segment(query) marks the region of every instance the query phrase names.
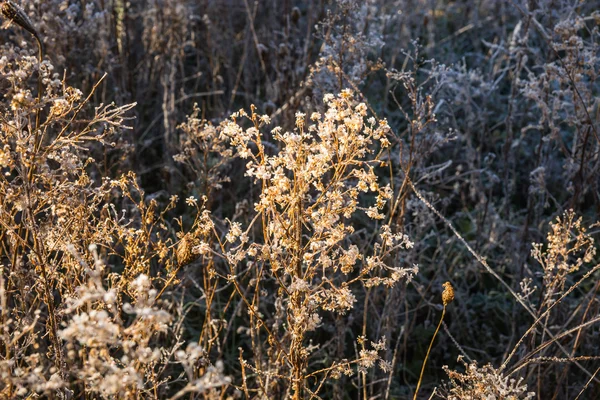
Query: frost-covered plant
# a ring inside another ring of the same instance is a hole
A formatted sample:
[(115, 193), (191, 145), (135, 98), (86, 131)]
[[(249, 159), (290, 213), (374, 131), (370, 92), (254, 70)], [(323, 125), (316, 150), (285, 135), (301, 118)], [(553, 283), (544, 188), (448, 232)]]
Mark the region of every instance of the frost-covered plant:
[(179, 142), (179, 153), (172, 156), (176, 163), (186, 166), (192, 176), (192, 180), (187, 183), (188, 188), (210, 198), (213, 190), (221, 189), (223, 184), (231, 180), (223, 171), (225, 166), (230, 163), (233, 157), (233, 151), (228, 145), (228, 139), (220, 135), (218, 128), (209, 122), (200, 118), (200, 109), (195, 104), (192, 114), (188, 116), (185, 122), (178, 127), (181, 132)]
[(568, 210), (562, 217), (557, 217), (556, 222), (550, 224), (551, 231), (547, 234), (547, 248), (541, 243), (533, 243), (532, 256), (540, 265), (543, 269), (543, 302), (538, 306), (540, 310), (553, 304), (557, 297), (564, 292), (568, 275), (577, 272), (584, 263), (590, 263), (594, 258), (596, 251), (593, 238), (587, 233), (587, 229), (582, 224), (582, 217), (577, 218), (573, 210)]
[[(100, 82), (86, 95), (55, 73), (53, 65), (45, 59), (41, 64), (25, 49), (9, 44), (1, 46), (0, 71), (6, 89), (0, 102), (0, 244), (0, 292), (1, 316), (0, 397), (61, 395), (66, 397), (91, 395), (103, 398), (155, 398), (174, 391), (167, 376), (183, 369), (183, 363), (173, 356), (181, 345), (180, 311), (177, 304), (159, 298), (173, 282), (178, 268), (174, 232), (166, 223), (165, 214), (176, 206), (176, 196), (164, 204), (145, 196), (132, 172), (113, 180), (99, 178), (100, 163), (93, 158), (122, 139), (118, 135), (128, 128), (129, 113), (136, 104), (121, 106), (113, 104), (92, 106), (91, 99)], [(204, 391), (210, 382), (219, 387), (228, 383), (226, 378), (206, 361), (191, 367), (194, 375), (179, 380), (188, 393)], [(211, 369), (202, 386), (196, 381)], [(42, 91), (34, 91), (38, 73)]]
[[(395, 286), (400, 280), (410, 280), (418, 270), (415, 266), (403, 266), (400, 251), (412, 247), (412, 242), (403, 233), (393, 233), (388, 225), (383, 224), (378, 229), (376, 241), (371, 250), (362, 252), (353, 238), (356, 218), (361, 214), (374, 221), (383, 220), (385, 206), (391, 195), (390, 187), (380, 185), (376, 170), (380, 166), (379, 153), (389, 145), (387, 121), (367, 117), (366, 105), (355, 101), (351, 91), (345, 90), (338, 96), (326, 95), (324, 99), (326, 110), (323, 114), (313, 113), (308, 120), (303, 113), (296, 114), (296, 130), (287, 133), (277, 126), (269, 133), (280, 150), (271, 155), (271, 146), (266, 146), (265, 134), (261, 132), (270, 121), (267, 116), (239, 111), (221, 125), (221, 135), (228, 138), (240, 157), (247, 160), (246, 175), (261, 185), (260, 195), (255, 204), (253, 220), (247, 227), (230, 220), (227, 235), (218, 238), (218, 246), (215, 250), (203, 243), (198, 249), (205, 254), (217, 251), (227, 262), (226, 279), (243, 299), (249, 315), (249, 332), (254, 341), (263, 336), (267, 346), (255, 346), (252, 361), (242, 360), (242, 369), (249, 369), (255, 374), (253, 380), (245, 379), (242, 388), (246, 393), (257, 391), (266, 397), (279, 396), (274, 393), (292, 393), (297, 399), (314, 390), (318, 392), (329, 374), (356, 363), (361, 367), (371, 367), (378, 360), (377, 351), (384, 348), (383, 342), (369, 350), (360, 339), (362, 350), (355, 361), (339, 360), (332, 365), (317, 371), (311, 364), (311, 356), (320, 346), (308, 340), (310, 332), (318, 331), (323, 319), (329, 312), (342, 315), (354, 307), (356, 300), (355, 287)], [(261, 298), (273, 284), (277, 289), (274, 309)], [(267, 383), (276, 378), (281, 386), (274, 392)], [(311, 384), (308, 376), (323, 379), (317, 386)], [(242, 127), (246, 120), (252, 123), (249, 128)]]
[(450, 383), (447, 387), (447, 393), (440, 397), (450, 400), (483, 400), (498, 399), (527, 400), (535, 398), (535, 393), (527, 391), (527, 385), (524, 383), (522, 378), (518, 379), (508, 377), (504, 375), (489, 364), (479, 368), (476, 362), (467, 363), (463, 361), (460, 355), (458, 361), (463, 363), (466, 372), (459, 372), (451, 369), (444, 365), (444, 369), (450, 379)]
[(353, 0), (336, 0), (334, 9), (328, 11), (328, 15), (318, 27), (316, 35), (323, 43), (319, 53), (319, 57), (311, 67), (311, 71), (307, 82), (309, 86), (313, 87), (317, 95), (340, 92), (345, 87), (356, 87), (362, 83), (368, 75), (382, 68), (382, 64), (378, 57), (378, 53), (384, 45), (381, 33), (382, 23), (377, 15), (377, 5), (372, 2), (360, 2)]
[(529, 71), (526, 78), (518, 81), (522, 93), (525, 98), (534, 102), (540, 118), (525, 129), (543, 132), (544, 136), (540, 145), (543, 152), (549, 152), (553, 143), (560, 149), (560, 157), (565, 159), (562, 173), (569, 192), (573, 194), (572, 206), (586, 197), (597, 191), (597, 175), (595, 168), (600, 141), (598, 121), (597, 98), (600, 88), (598, 81), (600, 70), (600, 58), (597, 53), (600, 48), (600, 32), (596, 23), (597, 13), (588, 16), (568, 13), (565, 9), (551, 29), (539, 26), (540, 33), (546, 39), (549, 53), (553, 56), (538, 67), (539, 72)]

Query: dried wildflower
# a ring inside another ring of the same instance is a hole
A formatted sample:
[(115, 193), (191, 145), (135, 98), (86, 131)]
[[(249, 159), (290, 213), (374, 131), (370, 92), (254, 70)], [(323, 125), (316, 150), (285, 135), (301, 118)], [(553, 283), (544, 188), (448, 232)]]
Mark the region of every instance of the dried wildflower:
[(193, 196), (189, 196), (185, 201), (188, 206), (197, 206), (197, 199)]
[(237, 222), (230, 222), (231, 227), (229, 231), (226, 236), (226, 240), (231, 243), (235, 242), (240, 236), (242, 236), (241, 224)]

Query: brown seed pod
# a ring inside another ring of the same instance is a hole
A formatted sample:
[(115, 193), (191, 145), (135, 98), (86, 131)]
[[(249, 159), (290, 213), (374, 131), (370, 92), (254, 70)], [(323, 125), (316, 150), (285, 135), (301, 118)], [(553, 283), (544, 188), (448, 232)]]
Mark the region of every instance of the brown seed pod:
[(454, 290), (450, 282), (446, 282), (443, 284), (444, 290), (442, 294), (442, 301), (444, 306), (446, 306), (451, 302), (454, 300)]
[(194, 238), (188, 233), (181, 239), (176, 249), (176, 256), (177, 262), (180, 266), (184, 266), (190, 263), (195, 260), (199, 256), (196, 254), (194, 254), (192, 250), (195, 244)]
[(12, 2), (7, 0), (2, 3), (1, 8), (1, 12), (3, 16), (21, 27), (33, 35), (34, 37), (39, 38), (38, 32), (33, 26), (29, 18), (23, 9)]

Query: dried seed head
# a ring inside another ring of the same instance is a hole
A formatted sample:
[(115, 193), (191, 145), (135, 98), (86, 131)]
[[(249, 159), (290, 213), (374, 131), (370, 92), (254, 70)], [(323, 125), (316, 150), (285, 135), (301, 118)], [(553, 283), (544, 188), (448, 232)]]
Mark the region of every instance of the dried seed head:
[(1, 12), (4, 17), (18, 25), (30, 33), (37, 38), (39, 37), (37, 32), (27, 15), (22, 8), (10, 1), (4, 1), (1, 6)]
[(177, 247), (176, 252), (176, 258), (179, 266), (184, 266), (190, 263), (196, 259), (199, 255), (194, 254), (192, 250), (195, 244), (193, 238), (190, 234), (186, 234), (180, 241)]
[(291, 19), (294, 24), (297, 24), (300, 18), (301, 14), (301, 12), (299, 8), (298, 7), (294, 7), (292, 10), (291, 15)]
[(446, 306), (451, 302), (454, 300), (454, 290), (450, 282), (446, 282), (443, 284), (444, 290), (442, 294), (442, 301), (444, 306)]

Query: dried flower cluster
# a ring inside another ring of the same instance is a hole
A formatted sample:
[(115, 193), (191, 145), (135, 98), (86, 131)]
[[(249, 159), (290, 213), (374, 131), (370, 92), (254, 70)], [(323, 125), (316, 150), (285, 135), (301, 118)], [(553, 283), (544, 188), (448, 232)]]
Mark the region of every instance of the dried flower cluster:
[(466, 364), (460, 356), (458, 360), (464, 365), (465, 372), (459, 372), (443, 367), (450, 379), (447, 396), (443, 397), (449, 400), (479, 400), (498, 399), (527, 400), (535, 398), (535, 393), (527, 391), (527, 385), (523, 383), (523, 378), (517, 379), (504, 376), (490, 365), (479, 367), (475, 362)]
[[(254, 351), (252, 363), (244, 362), (257, 376), (256, 388), (243, 388), (247, 392), (256, 390), (268, 397), (277, 397), (280, 392), (264, 391), (265, 380), (274, 375), (285, 376), (292, 374), (289, 389), (297, 396), (303, 396), (308, 362), (317, 347), (306, 345), (308, 333), (321, 327), (324, 311), (343, 315), (353, 308), (357, 298), (351, 287), (361, 283), (368, 288), (384, 285), (392, 288), (401, 278), (410, 281), (417, 271), (415, 266), (404, 267), (398, 264), (401, 250), (411, 249), (413, 244), (405, 234), (393, 233), (388, 225), (381, 225), (379, 237), (370, 254), (361, 253), (357, 245), (350, 238), (356, 232), (351, 220), (358, 212), (375, 221), (384, 218), (383, 210), (391, 195), (390, 186), (381, 186), (375, 171), (382, 163), (376, 158), (389, 144), (387, 122), (368, 118), (365, 104), (356, 102), (351, 91), (345, 90), (339, 96), (327, 95), (323, 98), (326, 109), (323, 114), (315, 112), (307, 119), (305, 114), (297, 113), (295, 131), (285, 132), (278, 126), (269, 132), (280, 151), (272, 155), (265, 145), (265, 134), (260, 132), (271, 122), (268, 116), (241, 110), (219, 126), (219, 135), (228, 139), (240, 158), (246, 160), (246, 175), (260, 185), (260, 195), (255, 205), (250, 225), (244, 228), (237, 222), (227, 221), (228, 230), (224, 238), (217, 238), (219, 245), (213, 252), (220, 252), (228, 265), (227, 277), (249, 308), (252, 335), (267, 334), (269, 344), (265, 353)], [(263, 311), (259, 311), (260, 298), (253, 294), (262, 292), (267, 284), (279, 287), (274, 312), (282, 314), (272, 322), (263, 321)], [(377, 351), (383, 350), (385, 345), (377, 345), (374, 350), (363, 350), (355, 363), (364, 367), (372, 367), (379, 358)], [(374, 205), (364, 204), (362, 193), (374, 195)], [(200, 243), (199, 252), (206, 253), (211, 246)], [(332, 367), (337, 370), (347, 362), (343, 362)], [(251, 239), (251, 235), (262, 237), (259, 241)], [(285, 363), (276, 363), (276, 359), (287, 359)], [(250, 126), (242, 127), (247, 120)], [(263, 227), (253, 226), (261, 222)]]

